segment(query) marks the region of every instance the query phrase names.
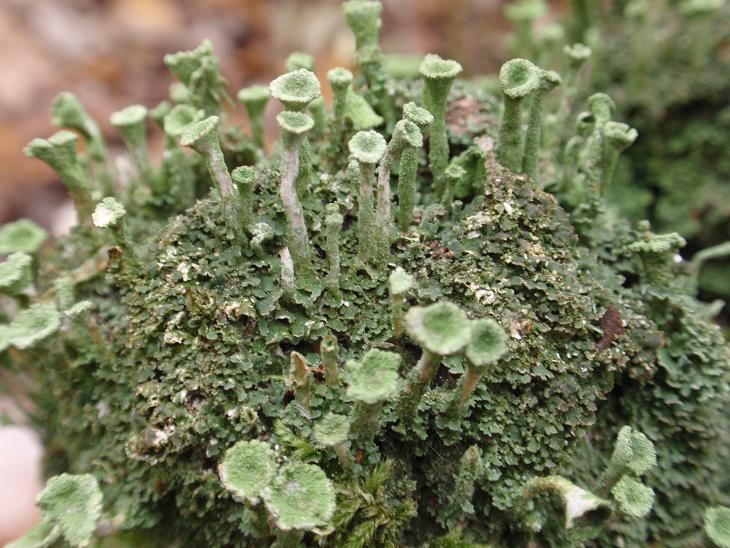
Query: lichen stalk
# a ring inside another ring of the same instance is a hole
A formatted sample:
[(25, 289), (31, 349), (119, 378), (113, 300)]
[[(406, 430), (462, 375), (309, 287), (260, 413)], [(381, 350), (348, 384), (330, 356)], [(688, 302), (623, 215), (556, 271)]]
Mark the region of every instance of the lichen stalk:
[(112, 125), (116, 127), (120, 133), (128, 149), (134, 165), (141, 180), (148, 184), (152, 184), (152, 169), (147, 151), (147, 144), (145, 123), (147, 115), (147, 109), (140, 105), (132, 105), (120, 111), (116, 112), (112, 115), (110, 120)]
[(24, 150), (27, 156), (36, 158), (44, 162), (54, 169), (62, 182), (67, 189), (75, 207), (80, 223), (87, 226), (91, 226), (91, 215), (94, 207), (90, 193), (90, 185), (76, 154), (76, 141), (78, 137), (69, 131), (61, 130), (47, 140), (41, 139), (33, 139)]
[(374, 242), (373, 240), (375, 228), (375, 196), (374, 192), (375, 172), (375, 166), (370, 164), (359, 164), (359, 178), (360, 184), (358, 198), (358, 232), (359, 250), (360, 256), (364, 259), (369, 259), (374, 253)]
[(522, 172), (535, 179), (537, 175), (537, 167), (539, 152), (543, 143), (543, 107), (544, 97), (556, 86), (560, 84), (560, 76), (556, 73), (552, 71), (541, 71), (540, 76), (540, 84), (533, 97), (529, 112), (529, 118), (524, 148)]
[(460, 390), (460, 398), (459, 402), (460, 406), (464, 406), (469, 400), (484, 372), (471, 364), (467, 364), (462, 379)]
[(358, 400), (353, 407), (351, 414), (352, 431), (360, 445), (368, 445), (373, 439), (378, 430), (380, 413), (383, 405), (381, 401), (371, 405)]
[(332, 385), (336, 385), (340, 383), (338, 362), (339, 356), (339, 346), (336, 337), (333, 335), (326, 335), (322, 340), (320, 344), (320, 355), (325, 373), (325, 383)]
[(500, 85), (502, 89), (503, 103), (503, 110), (499, 133), (499, 142), (497, 150), (497, 159), (505, 167), (515, 173), (519, 173), (522, 168), (522, 159), (523, 155), (521, 105), (524, 99), (532, 94), (540, 86), (540, 76), (539, 69), (530, 62), (524, 59), (517, 58), (507, 62), (500, 68)]
[(399, 176), (398, 179), (398, 205), (397, 218), (398, 226), (401, 232), (407, 232), (410, 228), (413, 221), (413, 214), (416, 202), (416, 178), (417, 174), (420, 148), (406, 146), (401, 155)]
[(300, 156), (299, 154), (303, 138), (289, 137), (284, 140), (284, 150), (282, 156), (282, 174), (280, 182), (280, 197), (285, 208), (289, 229), (289, 246), (296, 268), (305, 270), (309, 270), (311, 263), (311, 252), (308, 233), (303, 210), (294, 185), (299, 169)]
[(233, 170), (231, 175), (234, 182), (238, 188), (240, 198), (239, 209), (241, 218), (241, 222), (244, 227), (248, 229), (254, 224), (254, 193), (255, 169), (250, 166), (241, 166)]
[(325, 229), (325, 242), (326, 252), (329, 262), (328, 285), (330, 289), (336, 296), (340, 294), (339, 286), (340, 272), (340, 244), (339, 239), (342, 226), (344, 219), (343, 215), (339, 213), (339, 206), (336, 204), (329, 204), (326, 206)]
[(422, 98), (424, 106), (433, 116), (433, 121), (430, 129), (429, 152), (429, 160), (434, 182), (433, 190), (437, 200), (442, 197), (445, 187), (445, 171), (447, 167), (449, 158), (449, 148), (446, 124), (446, 116), (448, 105), (448, 95), (454, 81), (462, 70), (461, 65), (454, 61), (441, 59), (438, 55), (429, 54), (424, 59), (419, 70), (424, 84)]
[(238, 100), (242, 103), (247, 114), (251, 131), (253, 142), (258, 148), (263, 149), (265, 142), (264, 124), (263, 115), (270, 96), (270, 90), (265, 86), (259, 85), (255, 85), (240, 90), (238, 94)]

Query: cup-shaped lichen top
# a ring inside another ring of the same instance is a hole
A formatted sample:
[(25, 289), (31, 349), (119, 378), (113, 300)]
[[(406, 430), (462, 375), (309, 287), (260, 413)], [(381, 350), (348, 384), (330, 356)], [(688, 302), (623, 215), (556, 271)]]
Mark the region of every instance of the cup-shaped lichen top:
[(267, 508), (273, 516), (278, 528), (284, 531), (294, 530), (319, 532), (325, 533), (331, 530), (331, 521), (336, 507), (335, 492), (334, 486), (322, 469), (315, 465), (298, 463), (291, 463), (281, 468), (278, 474), (264, 494), (264, 498)]
[(637, 475), (641, 475), (656, 465), (656, 452), (653, 443), (643, 433), (634, 430), (629, 426), (624, 426), (619, 432), (610, 462), (611, 466), (620, 469), (627, 469)]
[(419, 68), (419, 73), (427, 85), (432, 87), (432, 92), (447, 92), (453, 82), (462, 72), (462, 67), (457, 61), (451, 60), (446, 60), (435, 54), (427, 54), (424, 58)]
[(622, 513), (635, 518), (640, 518), (646, 516), (651, 510), (654, 500), (654, 494), (653, 490), (634, 477), (629, 475), (624, 475), (614, 486), (611, 491), (613, 497)]
[(288, 72), (305, 69), (314, 73), (314, 65), (315, 61), (313, 56), (305, 52), (292, 52), (287, 58), (285, 62), (285, 67)]
[(590, 58), (592, 54), (591, 48), (581, 43), (577, 43), (570, 45), (564, 45), (563, 52), (568, 59), (571, 66), (576, 67), (580, 66)]
[(601, 126), (610, 121), (614, 111), (616, 110), (616, 105), (611, 97), (604, 93), (595, 93), (588, 98), (588, 106), (595, 119), (596, 125)]
[(398, 368), (402, 358), (396, 353), (372, 349), (364, 355), (360, 361), (348, 361), (349, 383), (347, 394), (350, 399), (372, 405), (385, 401), (397, 392), (399, 384)]
[(638, 132), (635, 129), (624, 123), (610, 121), (604, 126), (603, 133), (604, 138), (609, 146), (617, 152), (620, 152), (629, 147), (635, 141), (638, 136)]
[(506, 62), (502, 65), (499, 75), (499, 79), (502, 91), (508, 97), (512, 99), (518, 100), (522, 99), (539, 88), (541, 81), (541, 73), (537, 66), (525, 59), (517, 58)]
[(378, 45), (378, 36), (381, 25), (380, 15), (382, 11), (382, 5), (380, 1), (360, 0), (349, 0), (343, 3), (343, 10), (347, 24), (355, 36), (357, 49), (360, 50), (364, 48)]
[(328, 71), (327, 75), (327, 79), (333, 89), (333, 90), (344, 89), (346, 90), (351, 84), (353, 80), (353, 75), (351, 71), (345, 68), (337, 67)]
[(76, 142), (78, 137), (75, 133), (65, 130), (60, 130), (47, 139), (34, 139), (25, 147), (24, 152), (27, 156), (39, 159), (46, 163), (54, 169), (59, 172), (76, 164), (77, 160), (76, 153)]
[(164, 61), (172, 73), (182, 82), (183, 86), (175, 86), (179, 91), (176, 102), (188, 102), (199, 108), (204, 109), (207, 114), (217, 114), (220, 109), (219, 103), (222, 98), (226, 97), (225, 82), (219, 71), (219, 62), (213, 51), (211, 42), (205, 39), (199, 47), (192, 50), (166, 55)]
[(113, 197), (108, 197), (101, 201), (96, 207), (92, 215), (93, 224), (98, 228), (116, 227), (126, 214), (124, 206)]
[(333, 413), (329, 413), (315, 425), (313, 430), (314, 438), (321, 444), (325, 446), (334, 446), (345, 442), (348, 438), (351, 424), (350, 419), (346, 416)]
[(302, 110), (315, 99), (321, 96), (321, 90), (319, 81), (315, 75), (310, 71), (306, 69), (299, 69), (280, 76), (271, 82), (269, 87), (272, 96), (280, 101), (288, 111), (298, 111)]
[(471, 322), (471, 328), (472, 336), (470, 341), (466, 347), (465, 353), (470, 362), (477, 367), (482, 367), (495, 362), (507, 351), (507, 336), (503, 328), (495, 321), (491, 319), (481, 319)]
[(431, 125), (434, 121), (433, 116), (428, 110), (419, 106), (413, 102), (406, 103), (403, 108), (403, 118), (414, 123), (422, 129)]
[(78, 547), (87, 546), (93, 535), (101, 514), (102, 504), (102, 493), (94, 476), (89, 474), (81, 475), (62, 474), (49, 479), (45, 487), (37, 497), (37, 504), (41, 512), (43, 522), (54, 524), (64, 538), (71, 546)]
[(182, 134), (180, 141), (181, 146), (190, 147), (197, 150), (200, 146), (208, 140), (213, 140), (217, 141), (217, 132), (220, 122), (219, 116), (210, 116), (202, 121), (189, 125)]
[(123, 133), (130, 130), (133, 130), (143, 125), (147, 115), (147, 109), (141, 105), (132, 105), (113, 113), (110, 118), (111, 124)]
[(278, 124), (283, 132), (292, 136), (303, 135), (314, 127), (314, 120), (306, 114), (300, 112), (290, 111), (283, 111), (277, 115), (276, 119)]
[(47, 231), (32, 221), (27, 219), (21, 219), (17, 221), (3, 225), (0, 229), (0, 254), (8, 254), (16, 252), (21, 252), (32, 254), (38, 250), (48, 237)]
[(406, 272), (402, 267), (397, 267), (389, 276), (388, 280), (389, 292), (391, 296), (402, 296), (406, 294), (416, 286), (416, 283), (414, 277)]
[(60, 315), (55, 306), (49, 303), (37, 303), (22, 311), (15, 318), (10, 326), (12, 333), (12, 339), (11, 343), (17, 348), (23, 350), (31, 347), (53, 334), (59, 329), (61, 321)]
[(271, 96), (271, 91), (267, 86), (261, 85), (253, 85), (240, 90), (237, 95), (238, 100), (243, 104), (249, 117), (259, 116), (265, 108), (268, 101)]
[(4, 261), (0, 265), (0, 292), (13, 295), (19, 294), (31, 284), (32, 280), (32, 266), (33, 260), (31, 256), (25, 253), (17, 252), (12, 254)]
[(149, 117), (157, 123), (158, 125), (164, 129), (164, 119), (169, 113), (173, 108), (171, 103), (167, 100), (163, 100), (154, 107), (149, 110)]
[(406, 329), (409, 335), (424, 349), (434, 354), (442, 356), (450, 355), (459, 352), (470, 342), (472, 334), (470, 323), (464, 311), (457, 305), (448, 301), (442, 301), (425, 307), (413, 307), (406, 313)]
[(53, 100), (51, 108), (51, 120), (53, 124), (59, 127), (67, 127), (75, 129), (84, 133), (86, 137), (91, 137), (86, 132), (87, 128), (88, 116), (76, 96), (69, 92), (62, 92)]
[(355, 134), (350, 140), (348, 144), (349, 151), (353, 157), (363, 164), (375, 165), (383, 156), (387, 148), (387, 144), (383, 136), (379, 133), (373, 130), (361, 131)]
[(97, 124), (86, 111), (76, 97), (76, 96), (68, 92), (61, 92), (53, 101), (51, 108), (51, 118), (54, 125), (61, 127), (70, 128), (80, 132), (88, 140), (89, 151), (92, 157), (98, 160), (104, 160), (106, 153), (105, 146), (99, 128)]
[(510, 3), (505, 6), (504, 13), (509, 20), (515, 22), (532, 22), (544, 16), (547, 10), (547, 6), (544, 0), (518, 0), (520, 1)]
[(397, 149), (407, 146), (418, 148), (423, 147), (423, 135), (417, 124), (408, 120), (400, 120), (395, 125), (391, 142), (393, 146)]
[(203, 119), (205, 113), (201, 110), (197, 110), (189, 105), (177, 105), (170, 110), (170, 112), (165, 115), (163, 125), (165, 133), (173, 138), (177, 138), (183, 135), (190, 126), (199, 122)]
[(722, 548), (730, 548), (730, 508), (722, 506), (715, 506), (707, 509), (704, 516), (704, 529), (708, 537), (718, 546)]
[(686, 240), (677, 233), (675, 232), (664, 234), (651, 234), (648, 238), (629, 244), (628, 250), (648, 257), (668, 257), (686, 245)]
[(247, 500), (253, 504), (258, 503), (264, 491), (276, 474), (277, 466), (274, 452), (267, 443), (257, 440), (240, 441), (227, 450), (222, 461), (219, 465), (218, 469), (221, 480), (226, 489), (239, 498)]

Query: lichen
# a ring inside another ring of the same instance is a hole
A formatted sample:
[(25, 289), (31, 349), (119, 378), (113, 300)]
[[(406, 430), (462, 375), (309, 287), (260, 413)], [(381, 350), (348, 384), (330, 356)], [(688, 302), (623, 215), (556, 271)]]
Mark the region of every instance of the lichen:
[[(648, 224), (633, 226), (605, 206), (601, 183), (632, 131), (613, 119), (611, 98), (594, 95), (565, 160), (534, 144), (556, 141), (548, 97), (523, 125), (518, 113), (557, 81), (547, 68), (519, 58), (502, 69), (502, 98), (457, 77), (459, 64), (428, 56), (417, 78), (392, 79), (383, 72), (377, 40), (380, 2), (350, 0), (342, 6), (357, 37), (357, 76), (338, 69), (328, 77), (336, 99), (318, 128), (320, 81), (298, 59), (268, 89), (286, 108), (277, 116), (279, 140), (269, 153), (260, 146), (262, 135), (231, 128), (218, 103), (226, 97), (211, 44), (165, 58), (181, 84), (155, 116), (166, 132), (165, 154), (126, 188), (105, 196), (99, 161), (75, 156), (75, 134), (35, 142), (27, 150), (55, 167), (74, 196), (82, 223), (39, 255), (34, 293), (0, 330), (8, 364), (34, 372), (37, 423), (49, 448), (49, 473), (93, 474), (103, 492), (102, 524), (94, 533), (112, 542), (130, 533), (152, 545), (212, 546), (311, 545), (373, 546), (474, 544), (566, 546), (579, 541), (606, 545), (685, 544), (700, 538), (704, 509), (724, 504), (721, 469), (725, 461), (728, 352), (721, 333), (694, 294), (694, 272), (675, 258), (684, 242), (679, 236), (653, 234)], [(431, 148), (428, 166), (420, 151), (424, 137)], [(17, 339), (14, 324), (28, 327), (25, 339)], [(362, 119), (375, 116), (380, 122), (363, 129)]]

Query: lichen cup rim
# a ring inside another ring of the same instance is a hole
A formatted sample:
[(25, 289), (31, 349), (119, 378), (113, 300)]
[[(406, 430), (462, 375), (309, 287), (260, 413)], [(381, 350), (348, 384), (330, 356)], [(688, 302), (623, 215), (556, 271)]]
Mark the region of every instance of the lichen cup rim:
[(286, 105), (290, 110), (294, 107), (302, 108), (321, 95), (321, 88), (320, 83), (315, 74), (307, 69), (302, 68), (284, 74), (278, 77), (271, 82), (269, 86), (272, 96)]
[(445, 81), (452, 80), (459, 76), (463, 70), (462, 65), (455, 60), (445, 59), (436, 54), (426, 54), (419, 68), (419, 74), (424, 78), (428, 80)]
[(471, 338), (471, 326), (465, 312), (458, 306), (452, 302), (443, 300), (425, 307), (411, 307), (406, 314), (406, 329), (410, 336), (423, 348), (435, 354), (442, 355), (449, 355), (457, 353), (467, 345)]
[(504, 330), (497, 321), (490, 318), (483, 318), (471, 322), (471, 328), (472, 336), (470, 342), (466, 345), (465, 353), (470, 362), (476, 366), (483, 366), (495, 362), (501, 358), (507, 350), (507, 336)]
[(501, 68), (499, 74), (499, 79), (502, 90), (504, 94), (513, 99), (519, 99), (525, 97), (539, 88), (541, 82), (540, 73), (540, 69), (529, 60), (521, 58), (515, 58), (504, 63)]
[(310, 130), (314, 127), (314, 121), (312, 117), (302, 112), (292, 111), (282, 111), (275, 117), (279, 126), (283, 131), (296, 135), (303, 134)]
[(110, 119), (110, 123), (117, 128), (123, 128), (140, 124), (144, 122), (148, 114), (148, 110), (144, 105), (134, 104), (126, 107), (111, 114)]
[(387, 144), (384, 137), (378, 132), (374, 130), (359, 131), (352, 137), (348, 143), (348, 148), (351, 154), (360, 162), (366, 164), (376, 164), (383, 156), (387, 148)]
[(183, 146), (191, 146), (205, 138), (207, 136), (216, 131), (220, 122), (220, 117), (213, 115), (188, 126), (180, 137), (180, 144)]

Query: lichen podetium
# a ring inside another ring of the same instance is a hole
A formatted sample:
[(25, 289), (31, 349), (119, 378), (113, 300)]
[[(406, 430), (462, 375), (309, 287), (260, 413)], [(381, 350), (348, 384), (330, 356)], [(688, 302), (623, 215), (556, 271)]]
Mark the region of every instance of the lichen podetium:
[[(720, 490), (727, 446), (728, 350), (707, 306), (696, 300), (693, 267), (678, 259), (682, 237), (653, 234), (647, 224), (632, 225), (604, 207), (602, 193), (622, 152), (636, 132), (611, 118), (610, 98), (595, 95), (562, 165), (543, 147), (560, 128), (542, 122), (551, 111), (550, 93), (559, 75), (522, 58), (508, 62), (501, 72), (501, 96), (457, 78), (462, 66), (429, 54), (421, 66), (423, 82), (387, 77), (377, 39), (382, 6), (374, 0), (344, 2), (348, 24), (358, 36), (358, 66), (364, 75), (337, 68), (327, 74), (335, 104), (323, 106), (311, 56), (292, 55), (285, 76), (239, 92), (253, 133), (234, 127), (221, 103), (228, 96), (210, 43), (165, 58), (179, 82), (169, 100), (148, 111), (139, 105), (114, 114), (135, 167), (129, 185), (110, 184), (106, 147), (95, 124), (70, 94), (60, 96), (58, 122), (75, 130), (32, 142), (26, 151), (56, 168), (78, 209), (79, 223), (70, 234), (44, 246), (45, 232), (27, 223), (0, 229), (0, 240), (10, 256), (4, 270), (3, 373), (32, 381), (33, 417), (47, 445), (49, 484), (39, 500), (42, 522), (16, 546), (74, 545), (197, 546), (570, 546), (578, 543), (685, 546), (701, 540), (703, 518), (713, 538), (720, 538), (727, 519)], [(270, 96), (283, 104), (278, 141), (266, 150), (261, 114)], [(146, 115), (166, 132), (162, 160), (146, 153)], [(683, 500), (683, 524), (671, 520), (676, 500)]]

